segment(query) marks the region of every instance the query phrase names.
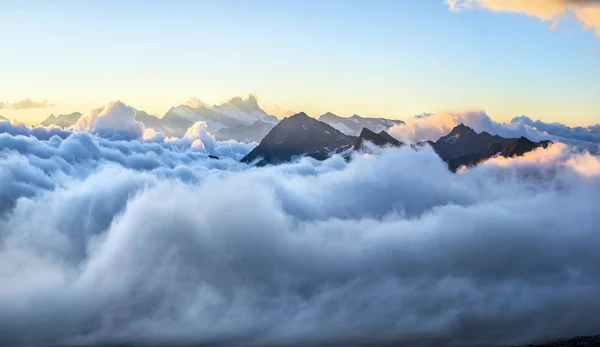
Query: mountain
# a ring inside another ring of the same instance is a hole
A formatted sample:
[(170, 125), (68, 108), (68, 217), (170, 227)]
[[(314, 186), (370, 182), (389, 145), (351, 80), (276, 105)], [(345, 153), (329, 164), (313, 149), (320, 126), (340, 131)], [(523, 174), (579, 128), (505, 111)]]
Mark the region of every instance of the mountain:
[(227, 128), (221, 129), (214, 133), (215, 139), (219, 141), (236, 140), (234, 141), (250, 143), (251, 142), (260, 142), (269, 132), (277, 123), (268, 123), (261, 120), (258, 120), (251, 124), (251, 125), (234, 128)]
[(240, 97), (235, 97), (220, 105), (210, 106), (196, 99), (192, 99), (186, 104), (171, 108), (160, 121), (166, 124), (161, 125), (169, 129), (167, 135), (179, 136), (183, 135), (189, 126), (198, 121), (202, 121), (206, 122), (208, 131), (213, 134), (222, 129), (227, 129), (240, 128), (252, 125), (258, 120), (268, 123), (276, 124), (279, 120), (275, 117), (268, 114), (260, 108), (255, 97), (251, 95), (244, 99)]
[(382, 131), (378, 133), (376, 133), (367, 128), (363, 128), (363, 129), (354, 144), (354, 149), (360, 149), (365, 142), (370, 142), (379, 147), (390, 146), (398, 147), (403, 145), (402, 142), (394, 138), (386, 132)]
[(240, 161), (250, 163), (259, 160), (257, 165), (275, 164), (289, 161), (292, 157), (307, 155), (319, 160), (323, 160), (335, 153), (340, 153), (352, 149), (357, 137), (346, 135), (329, 125), (310, 117), (302, 112), (281, 120), (264, 138), (252, 151)]
[(435, 142), (428, 142), (442, 159), (447, 162), (450, 170), (454, 172), (462, 166), (473, 166), (483, 161), (496, 156), (511, 157), (520, 156), (539, 147), (546, 147), (552, 142), (548, 141), (534, 142), (524, 137), (518, 139), (512, 138), (506, 138), (496, 135), (492, 135), (486, 132), (478, 133), (471, 128), (461, 123), (454, 128), (449, 134), (442, 137)]
[(502, 150), (501, 155), (504, 157), (510, 157), (521, 156), (528, 152), (532, 151), (539, 147), (547, 148), (552, 142), (547, 140), (539, 142), (534, 142), (524, 137), (521, 137), (515, 141)]
[(319, 117), (319, 121), (326, 123), (347, 135), (353, 135), (355, 136), (360, 134), (363, 128), (366, 128), (376, 133), (387, 130), (394, 125), (403, 124), (403, 122), (399, 120), (393, 120), (382, 118), (366, 118), (355, 115), (349, 118), (341, 117), (329, 112), (327, 112)]
[(66, 128), (71, 126), (75, 124), (79, 119), (83, 115), (79, 112), (74, 112), (70, 114), (61, 114), (57, 116), (52, 114), (46, 119), (42, 122), (40, 124), (44, 126), (49, 126), (53, 125), (58, 126), (62, 128)]
[(168, 136), (175, 136), (180, 137), (184, 135), (186, 131), (193, 123), (183, 118), (175, 117), (165, 119), (165, 117), (159, 118), (144, 111), (138, 110), (134, 108), (135, 114), (135, 120), (144, 124), (145, 128), (151, 128)]
[(462, 123), (453, 128), (449, 134), (442, 137), (432, 144), (432, 146), (439, 155), (444, 159), (456, 158), (462, 156), (474, 153), (482, 153), (487, 151), (493, 143), (496, 143), (506, 147), (516, 139), (509, 139), (501, 137), (497, 135), (492, 135), (486, 132), (478, 133)]

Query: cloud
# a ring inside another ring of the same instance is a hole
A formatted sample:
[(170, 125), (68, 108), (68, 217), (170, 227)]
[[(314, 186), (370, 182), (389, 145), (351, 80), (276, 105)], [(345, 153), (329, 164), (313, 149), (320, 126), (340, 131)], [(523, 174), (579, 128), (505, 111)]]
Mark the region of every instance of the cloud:
[[(407, 147), (357, 155), (349, 163), (337, 155), (321, 163), (309, 158), (274, 167), (252, 168), (230, 159), (212, 160), (205, 154), (173, 142), (114, 141), (78, 131), (63, 139), (56, 136), (44, 141), (22, 135), (0, 134), (0, 195), (6, 203), (0, 211), (0, 345), (219, 344), (226, 346), (346, 345), (355, 344), (425, 346), (503, 346), (598, 332), (600, 242), (597, 233), (600, 211), (600, 158), (558, 144), (517, 159), (499, 158), (454, 175), (429, 147), (416, 151)], [(200, 124), (188, 131), (190, 140), (202, 139), (204, 127)]]
[(9, 102), (0, 102), (0, 109), (19, 110), (23, 109), (42, 108), (50, 107), (55, 105), (49, 103), (47, 100), (41, 101), (36, 101), (28, 98), (13, 103)]
[(71, 134), (71, 132), (63, 130), (62, 128), (56, 126), (44, 127), (32, 127), (25, 124), (16, 120), (11, 121), (6, 119), (0, 119), (0, 133), (8, 133), (12, 135), (34, 136), (35, 137), (42, 140), (47, 140), (56, 135), (61, 138), (65, 138)]
[(594, 0), (447, 0), (446, 3), (452, 12), (457, 12), (464, 9), (483, 9), (496, 12), (502, 12), (519, 13), (538, 18), (544, 21), (553, 21), (550, 27), (554, 29), (560, 21), (571, 14), (582, 23), (584, 29), (595, 33), (596, 37), (600, 38), (600, 1)]
[(90, 111), (87, 115), (83, 116), (69, 129), (79, 131), (85, 131), (93, 133), (105, 138), (120, 140), (142, 139), (144, 132), (144, 124), (135, 120), (135, 110), (129, 106), (119, 101), (112, 101), (101, 107)]
[(495, 122), (484, 110), (468, 110), (466, 111), (444, 111), (425, 117), (416, 117), (407, 121), (403, 124), (392, 127), (389, 131), (391, 135), (406, 142), (434, 141), (450, 132), (453, 127), (461, 123), (469, 126), (478, 132), (486, 132), (508, 138), (517, 138), (524, 136), (534, 141), (549, 140), (556, 142), (562, 142), (577, 147), (582, 150), (587, 150), (597, 154), (600, 150), (600, 134), (597, 130), (599, 125), (590, 126), (586, 128), (582, 127), (571, 128), (559, 123), (546, 123), (539, 120), (535, 121), (525, 116), (515, 117), (508, 123)]

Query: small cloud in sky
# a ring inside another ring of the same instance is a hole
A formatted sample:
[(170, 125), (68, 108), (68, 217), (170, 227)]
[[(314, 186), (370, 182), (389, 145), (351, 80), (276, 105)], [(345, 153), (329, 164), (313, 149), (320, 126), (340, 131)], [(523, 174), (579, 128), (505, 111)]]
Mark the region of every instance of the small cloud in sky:
[(47, 101), (49, 100), (38, 101), (28, 98), (15, 102), (0, 102), (0, 109), (19, 110), (26, 109), (39, 108), (43, 108), (55, 106)]
[(594, 33), (597, 38), (600, 38), (600, 0), (514, 0), (510, 1), (494, 0), (446, 0), (445, 2), (452, 12), (458, 12), (464, 9), (482, 9), (495, 12), (519, 13), (538, 18), (544, 21), (552, 21), (552, 24), (548, 27), (552, 30), (556, 29), (561, 20), (572, 15), (576, 20), (582, 23), (583, 29)]

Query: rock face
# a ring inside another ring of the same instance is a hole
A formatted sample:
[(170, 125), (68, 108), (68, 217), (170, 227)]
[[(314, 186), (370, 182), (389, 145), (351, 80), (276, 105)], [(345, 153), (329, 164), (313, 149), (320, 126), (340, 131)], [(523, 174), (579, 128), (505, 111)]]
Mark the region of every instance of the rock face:
[(284, 119), (271, 130), (264, 138), (257, 147), (242, 159), (242, 162), (251, 163), (258, 160), (257, 165), (275, 164), (279, 163), (286, 162), (295, 157), (306, 155), (319, 160), (323, 160), (336, 153), (340, 153), (352, 149), (357, 137), (346, 135), (327, 124), (310, 117), (302, 112)]
[(40, 124), (44, 126), (49, 126), (53, 125), (65, 128), (69, 127), (75, 124), (81, 118), (82, 114), (78, 112), (76, 112), (69, 114), (63, 114), (56, 116), (52, 114), (46, 119), (42, 122)]
[(363, 128), (358, 138), (354, 144), (354, 149), (357, 150), (361, 148), (367, 142), (373, 143), (375, 145), (380, 147), (391, 146), (398, 147), (404, 144), (402, 142), (394, 138), (386, 132), (382, 131), (378, 133), (373, 132), (367, 128)]
[(524, 137), (520, 137), (520, 138), (516, 140), (503, 149), (501, 155), (505, 157), (510, 157), (521, 156), (528, 152), (532, 151), (537, 148), (540, 147), (546, 148), (552, 141), (548, 141), (534, 142)]
[(328, 112), (319, 117), (319, 121), (326, 123), (347, 135), (358, 136), (362, 131), (362, 129), (366, 128), (376, 133), (384, 131), (397, 124), (403, 124), (403, 122), (399, 120), (394, 120), (382, 118), (367, 118), (354, 115), (348, 118), (338, 116), (332, 113)]
[(461, 123), (452, 130), (449, 134), (442, 137), (435, 142), (428, 142), (443, 160), (447, 162), (450, 170), (454, 172), (462, 166), (473, 166), (487, 159), (497, 156), (509, 157), (520, 156), (539, 147), (547, 147), (552, 141), (533, 142), (524, 137), (518, 139), (510, 138), (506, 138), (496, 135), (492, 135), (486, 132), (478, 133), (469, 127)]
[(475, 153), (483, 153), (489, 150), (492, 144), (500, 144), (502, 147), (507, 146), (515, 140), (501, 137), (497, 135), (492, 135), (486, 132), (478, 133), (469, 127), (461, 123), (453, 129), (449, 134), (442, 137), (432, 144), (432, 146), (440, 156), (445, 160), (459, 157)]

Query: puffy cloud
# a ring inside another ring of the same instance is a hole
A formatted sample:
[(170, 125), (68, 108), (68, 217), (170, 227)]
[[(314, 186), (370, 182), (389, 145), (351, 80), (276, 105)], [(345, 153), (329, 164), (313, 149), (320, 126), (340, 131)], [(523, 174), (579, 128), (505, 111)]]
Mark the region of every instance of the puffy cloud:
[(572, 128), (559, 123), (546, 123), (539, 120), (532, 120), (531, 118), (524, 116), (512, 118), (511, 123), (517, 125), (521, 124), (529, 126), (546, 133), (560, 137), (585, 141), (596, 143), (600, 143), (600, 134), (597, 130), (600, 128), (600, 124), (598, 124), (586, 127), (578, 127)]
[(122, 140), (141, 139), (144, 133), (144, 125), (135, 120), (135, 110), (129, 106), (119, 101), (113, 101), (99, 108), (93, 110), (79, 119), (76, 124), (71, 127), (72, 130), (90, 132), (102, 137), (117, 140)]
[(416, 117), (407, 121), (403, 124), (394, 126), (389, 130), (390, 134), (404, 141), (413, 143), (428, 140), (435, 141), (440, 137), (449, 133), (453, 127), (461, 123), (469, 126), (478, 132), (484, 131), (509, 138), (516, 138), (524, 136), (534, 141), (549, 140), (561, 142), (596, 153), (600, 151), (600, 134), (594, 130), (599, 126), (597, 125), (585, 128), (581, 127), (572, 128), (558, 123), (546, 123), (539, 120), (535, 121), (525, 116), (515, 117), (508, 124), (495, 121), (482, 110), (470, 110), (468, 111), (444, 111), (425, 117)]
[(142, 138), (144, 141), (159, 142), (163, 142), (166, 140), (166, 136), (162, 133), (155, 130), (151, 128), (147, 128), (144, 132)]
[(520, 13), (539, 18), (544, 21), (552, 21), (551, 27), (554, 29), (560, 20), (572, 13), (576, 19), (582, 23), (584, 29), (594, 32), (597, 37), (600, 38), (600, 1), (596, 0), (446, 0), (446, 4), (449, 6), (450, 10), (456, 12), (465, 9), (472, 9), (477, 8), (500, 12), (505, 12)]
[[(312, 345), (379, 344), (417, 346), (505, 346), (558, 337), (597, 333), (600, 304), (600, 262), (598, 228), (600, 209), (599, 157), (572, 152), (566, 145), (554, 145), (517, 159), (498, 158), (454, 175), (430, 148), (414, 151), (407, 147), (357, 155), (349, 163), (337, 155), (321, 163), (309, 158), (276, 167), (252, 168), (231, 160), (209, 160), (206, 155), (169, 142), (112, 141), (77, 132), (64, 140), (55, 137), (43, 142), (32, 137), (0, 135), (0, 171), (2, 192), (14, 189), (9, 207), (0, 212), (0, 345), (210, 344), (239, 345)], [(196, 141), (203, 136), (201, 124), (188, 132)]]
[(41, 140), (47, 140), (56, 135), (64, 139), (72, 133), (61, 128), (56, 126), (44, 127), (39, 126), (35, 127), (32, 127), (21, 122), (14, 120), (4, 120), (0, 119), (0, 134), (5, 133), (13, 135), (33, 136)]
[(36, 101), (28, 98), (15, 102), (0, 102), (0, 109), (20, 110), (20, 109), (43, 108), (53, 106), (53, 104), (50, 104), (47, 100), (41, 101)]

